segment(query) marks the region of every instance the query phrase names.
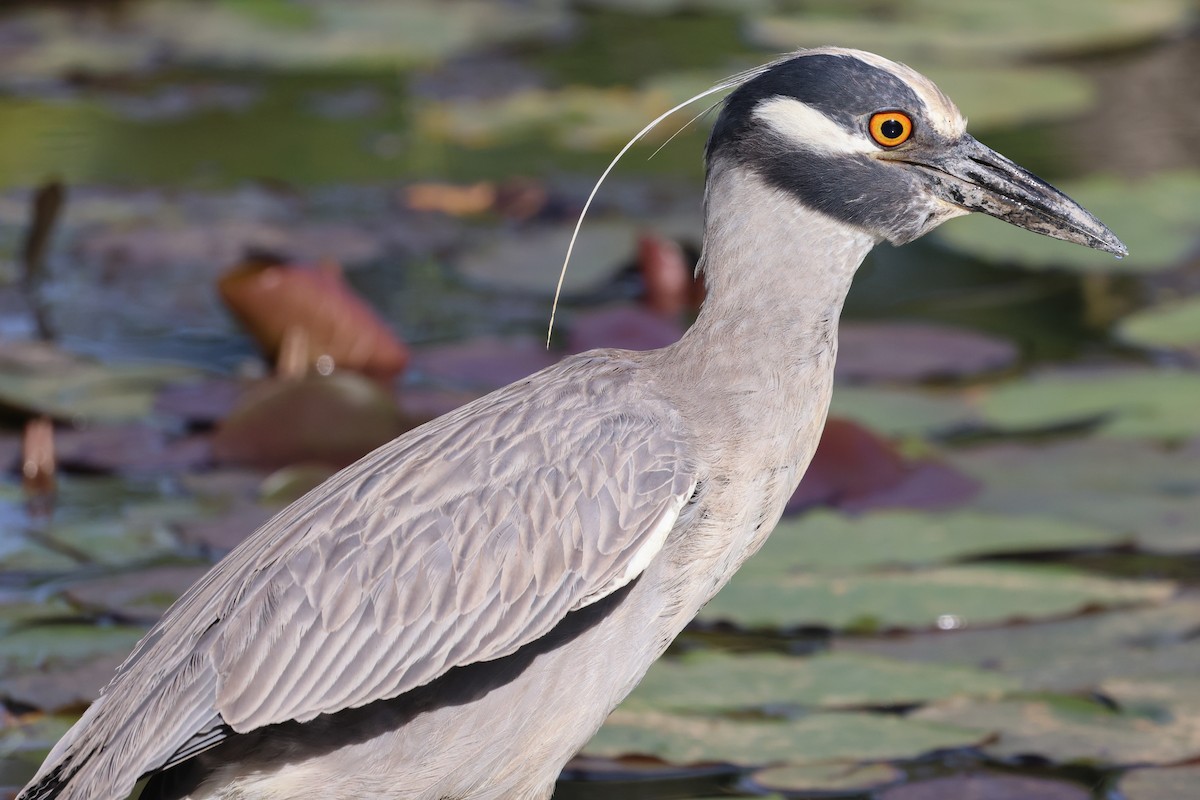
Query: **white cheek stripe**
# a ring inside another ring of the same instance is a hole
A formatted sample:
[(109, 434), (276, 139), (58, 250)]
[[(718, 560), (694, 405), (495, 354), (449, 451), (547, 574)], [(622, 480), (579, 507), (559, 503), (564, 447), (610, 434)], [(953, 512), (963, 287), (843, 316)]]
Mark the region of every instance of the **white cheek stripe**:
[(865, 134), (857, 134), (850, 132), (818, 110), (791, 97), (777, 96), (762, 102), (755, 108), (754, 115), (778, 133), (794, 141), (803, 142), (807, 148), (834, 154), (859, 154), (876, 152), (879, 148), (866, 138)]

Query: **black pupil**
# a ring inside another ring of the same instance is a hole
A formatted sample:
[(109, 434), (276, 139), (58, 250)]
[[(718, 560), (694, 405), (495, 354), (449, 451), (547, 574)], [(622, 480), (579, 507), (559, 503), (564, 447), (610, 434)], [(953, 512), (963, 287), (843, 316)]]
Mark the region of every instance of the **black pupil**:
[(882, 123), (880, 130), (885, 139), (895, 139), (902, 136), (904, 129), (902, 123), (894, 119), (890, 119)]

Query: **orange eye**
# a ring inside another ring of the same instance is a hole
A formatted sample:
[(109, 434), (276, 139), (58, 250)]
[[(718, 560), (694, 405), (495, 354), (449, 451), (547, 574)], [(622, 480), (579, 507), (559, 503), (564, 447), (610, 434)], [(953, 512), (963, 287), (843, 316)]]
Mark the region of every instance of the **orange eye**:
[(877, 143), (885, 147), (893, 147), (906, 141), (912, 133), (912, 122), (909, 116), (902, 112), (896, 111), (878, 112), (872, 116), (869, 123), (869, 130), (872, 137)]

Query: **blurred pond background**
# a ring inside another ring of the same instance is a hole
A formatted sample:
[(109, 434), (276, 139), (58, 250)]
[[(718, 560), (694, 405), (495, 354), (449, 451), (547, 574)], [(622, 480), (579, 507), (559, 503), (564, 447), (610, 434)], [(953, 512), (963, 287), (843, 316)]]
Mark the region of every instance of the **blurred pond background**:
[(773, 538), (704, 612), (565, 774), (556, 798), (820, 797), (883, 800), (1176, 800), (1200, 793), (1200, 14), (1184, 0), (844, 0), (65, 0), (5, 3), (0, 14), (0, 557), (0, 787), (19, 787), (144, 631), (184, 588), (278, 508), (353, 459), (410, 427), (576, 351), (599, 346), (659, 347), (682, 333), (704, 291), (690, 277), (701, 242), (701, 151), (711, 116), (677, 115), (630, 152), (606, 183), (582, 231), (549, 352), (541, 345), (568, 233), (596, 177), (626, 140), (657, 114), (724, 77), (799, 47), (831, 44), (872, 50), (930, 74), (967, 114), (973, 134), (1081, 200), (1130, 245), (1124, 261), (1012, 229), (990, 219), (958, 219), (910, 247), (879, 247), (862, 268), (847, 306), (832, 419), (815, 462)]

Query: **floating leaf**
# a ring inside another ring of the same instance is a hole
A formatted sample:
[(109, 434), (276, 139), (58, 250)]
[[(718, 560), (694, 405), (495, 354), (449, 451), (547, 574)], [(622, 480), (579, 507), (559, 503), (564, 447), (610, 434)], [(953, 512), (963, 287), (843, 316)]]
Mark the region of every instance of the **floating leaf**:
[(1167, 763), (1188, 759), (1200, 754), (1200, 729), (1190, 714), (1161, 714), (1139, 709), (1129, 711), (1115, 710), (1106, 704), (1073, 696), (1047, 695), (1029, 699), (1013, 699), (998, 701), (957, 699), (931, 705), (914, 712), (913, 719), (975, 729), (981, 734), (992, 734), (998, 738), (983, 747), (986, 753), (1002, 759), (1032, 754), (1058, 762), (1095, 762), (1115, 764), (1144, 764)]
[(882, 434), (899, 436), (944, 433), (979, 426), (979, 413), (959, 394), (945, 391), (838, 386), (834, 389), (830, 415), (848, 418)]
[(217, 283), (221, 297), (271, 359), (279, 360), (285, 337), (299, 335), (303, 337), (306, 352), (299, 355), (302, 362), (315, 365), (323, 375), (336, 369), (347, 369), (389, 380), (401, 373), (409, 360), (408, 349), (368, 303), (351, 288), (337, 264), (325, 263), (315, 268), (250, 261), (228, 270)]
[(904, 780), (904, 773), (895, 767), (887, 764), (856, 764), (835, 763), (801, 766), (779, 766), (757, 771), (749, 778), (754, 785), (770, 791), (781, 791), (790, 793), (836, 792), (841, 793), (851, 791), (860, 792), (880, 788)]
[(827, 713), (810, 715), (794, 720), (749, 721), (700, 716), (688, 716), (659, 711), (628, 711), (618, 708), (583, 751), (588, 754), (614, 757), (629, 754), (652, 755), (677, 764), (716, 761), (749, 764), (783, 763), (804, 764), (842, 759), (854, 761), (913, 757), (935, 749), (970, 746), (982, 740), (980, 735), (952, 725), (915, 723), (903, 718), (887, 715)]
[(946, 800), (950, 798), (970, 798), (974, 800), (1062, 800), (1091, 800), (1094, 793), (1080, 785), (1063, 781), (1015, 775), (981, 773), (961, 776), (948, 776), (919, 781), (887, 789), (878, 795), (878, 800)]
[(75, 715), (52, 716), (41, 714), (28, 714), (11, 724), (0, 726), (0, 758), (10, 757), (17, 754), (31, 752), (44, 754), (54, 745), (77, 719)]
[(7, 633), (0, 640), (0, 677), (23, 673), (36, 669), (49, 669), (64, 665), (77, 664), (105, 654), (128, 652), (146, 631), (140, 627), (120, 625), (104, 626), (76, 624), (31, 626)]
[(173, 63), (233, 66), (267, 66), (278, 69), (380, 66), (395, 67), (425, 63), (465, 49), (547, 33), (563, 22), (562, 11), (548, 5), (504, 9), (480, 0), (467, 0), (447, 6), (434, 0), (407, 0), (403, 3), (363, 0), (349, 4), (327, 0), (296, 5), (279, 3), (265, 12), (263, 3), (228, 2), (197, 4), (179, 0), (161, 0), (129, 9), (117, 30), (109, 26), (79, 26), (68, 9), (22, 16), (24, 34), (39, 44), (14, 54), (11, 66), (14, 75), (56, 76), (73, 69), (94, 72), (123, 71), (142, 68), (158, 53), (171, 52)]
[(1169, 768), (1148, 768), (1132, 770), (1122, 777), (1119, 784), (1120, 795), (1127, 800), (1180, 800), (1193, 793), (1200, 784), (1200, 765)]
[[(573, 150), (604, 150), (623, 145), (648, 122), (679, 101), (658, 90), (637, 90), (624, 87), (605, 88), (573, 85), (563, 89), (527, 88), (499, 97), (449, 99), (426, 106), (420, 112), (417, 123), (420, 135), (431, 140), (446, 141), (472, 148), (485, 148), (506, 141), (535, 137), (549, 139), (558, 147)], [(666, 137), (660, 134), (650, 139)]]
[(857, 652), (911, 661), (967, 666), (990, 670), (1018, 680), (1027, 691), (1092, 692), (1106, 680), (1120, 677), (1153, 678), (1189, 673), (1200, 660), (1200, 643), (1193, 634), (1200, 615), (1200, 599), (1185, 595), (1158, 607), (1128, 609), (1027, 625), (991, 629), (927, 632), (883, 639), (836, 639), (834, 651)]
[(991, 513), (1046, 515), (1081, 521), (1131, 537), (1140, 547), (1158, 552), (1194, 552), (1200, 548), (1200, 474), (1193, 468), (1197, 455), (1194, 446), (1170, 448), (1138, 440), (1094, 437), (1090, 439), (1019, 445), (1003, 444), (947, 453), (954, 466), (981, 482), (983, 489), (972, 501), (972, 506)]
[(1173, 593), (1173, 585), (1166, 582), (1113, 581), (1069, 570), (1035, 566), (965, 566), (906, 573), (889, 573), (840, 576), (799, 572), (792, 574), (767, 551), (751, 559), (733, 580), (700, 613), (704, 621), (730, 621), (747, 628), (789, 628), (804, 625), (823, 625), (835, 628), (868, 631), (897, 627), (920, 629), (988, 625), (1016, 619), (1032, 619), (1068, 615), (1088, 607), (1159, 601)]
[(1082, 272), (1119, 273), (1156, 271), (1176, 266), (1194, 246), (1200, 234), (1200, 224), (1193, 210), (1200, 205), (1200, 172), (1174, 171), (1134, 182), (1108, 178), (1093, 178), (1076, 182), (1065, 182), (1059, 187), (1098, 217), (1108, 223), (1129, 248), (1129, 257), (1119, 260), (1109, 254), (1042, 236), (1030, 236), (1028, 232), (981, 214), (952, 221), (937, 231), (935, 239), (964, 254), (1002, 264), (1034, 269), (1059, 268)]
[(1144, 309), (1123, 319), (1117, 327), (1117, 335), (1124, 341), (1144, 347), (1177, 349), (1200, 355), (1200, 298), (1193, 297), (1186, 299)]
[(1146, 43), (1183, 22), (1190, 8), (1184, 0), (1153, 0), (1133, 6), (1118, 0), (1102, 0), (1088, 4), (1088, 13), (1081, 15), (1078, 4), (1069, 0), (1023, 0), (1001, 4), (964, 4), (946, 0), (889, 0), (882, 3), (851, 2), (838, 6), (838, 13), (773, 16), (751, 20), (747, 35), (756, 44), (773, 50), (825, 45), (829, 42), (886, 54), (898, 59), (920, 65), (935, 61), (978, 63), (981, 59), (1008, 60), (1020, 57), (1081, 54)]
[(911, 511), (882, 511), (854, 517), (828, 512), (814, 512), (797, 519), (784, 520), (763, 547), (761, 560), (752, 562), (756, 575), (767, 571), (782, 576), (792, 572), (842, 570), (884, 566), (922, 566), (989, 555), (1024, 553), (1110, 546), (1119, 543), (1123, 537), (1107, 529), (1045, 517), (999, 515), (964, 512), (934, 514)]
[(270, 380), (247, 390), (238, 409), (219, 425), (212, 442), (214, 456), (221, 462), (264, 467), (281, 467), (304, 462), (318, 462), (342, 467), (394, 438), (407, 428), (391, 396), (371, 380), (351, 372), (336, 372), (329, 376), (312, 376), (297, 380)]
[(106, 365), (68, 354), (49, 345), (37, 343), (7, 344), (0, 354), (0, 406), (24, 414), (43, 414), (62, 420), (77, 422), (116, 422), (140, 419), (150, 414), (156, 394), (167, 384), (196, 379), (200, 373), (185, 367), (162, 364), (140, 364)]
[(942, 378), (958, 378), (1009, 368), (1015, 364), (1018, 353), (1014, 344), (997, 337), (951, 326), (902, 322), (849, 322), (840, 326), (838, 358), (836, 372), (838, 379), (849, 382), (878, 381), (914, 381)]
[(127, 655), (123, 649), (114, 652), (97, 655), (86, 660), (59, 666), (51, 665), (46, 667), (0, 678), (0, 697), (14, 703), (48, 712), (56, 712), (81, 708), (94, 701), (112, 678), (117, 668)]
[(61, 593), (76, 606), (128, 618), (155, 619), (173, 603), (190, 586), (208, 572), (209, 565), (180, 566), (155, 566), (108, 576), (72, 581)]
[(966, 668), (923, 665), (852, 655), (820, 655), (804, 658), (771, 654), (745, 654), (695, 653), (676, 658), (665, 658), (656, 663), (621, 707), (628, 710), (651, 709), (697, 712), (725, 711), (793, 706), (828, 709), (861, 706), (887, 706), (906, 705), (959, 694), (996, 695), (1018, 687), (1018, 683), (1004, 677)]
[(981, 411), (986, 421), (998, 427), (1013, 430), (1032, 431), (1095, 421), (1100, 434), (1123, 437), (1151, 437), (1171, 439), (1200, 435), (1200, 374), (1159, 370), (1136, 369), (1083, 372), (1044, 373), (1025, 380), (1007, 383), (988, 390), (982, 398)]
[[(467, 279), (479, 285), (514, 291), (531, 292), (548, 295), (553, 294), (560, 267), (573, 233), (569, 226), (539, 227), (522, 229), (518, 234), (496, 238), (466, 252), (455, 263), (456, 270)], [(635, 227), (620, 223), (596, 223), (584, 226), (575, 243), (570, 265), (564, 278), (563, 291), (569, 294), (594, 288), (611, 277), (624, 265), (633, 260), (636, 242)]]

